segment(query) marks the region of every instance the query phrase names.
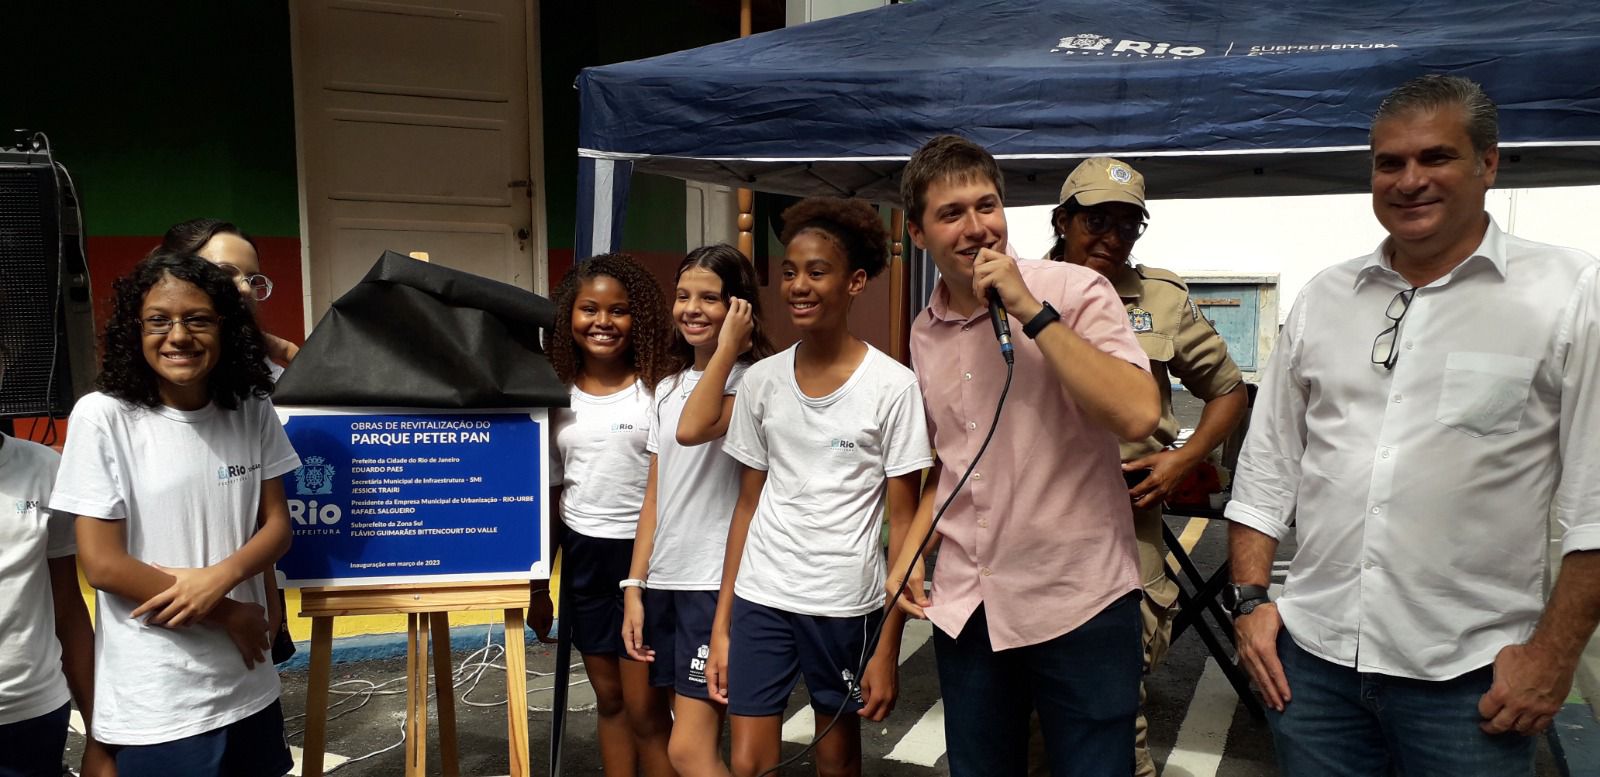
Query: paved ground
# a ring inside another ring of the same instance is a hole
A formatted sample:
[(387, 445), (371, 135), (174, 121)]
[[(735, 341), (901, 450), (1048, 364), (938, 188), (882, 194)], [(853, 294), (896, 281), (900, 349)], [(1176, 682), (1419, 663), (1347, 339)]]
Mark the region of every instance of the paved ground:
[[(1149, 708), (1157, 760), (1168, 777), (1268, 777), (1277, 773), (1265, 724), (1247, 713), (1194, 634), (1178, 639), (1166, 664), (1152, 677)], [(404, 763), (400, 742), (404, 711), (404, 662), (395, 659), (334, 666), (335, 689), (355, 694), (335, 698), (328, 745), (329, 765), (392, 747), (389, 751), (338, 767), (336, 774), (354, 777), (399, 775)], [(943, 706), (939, 704), (931, 644), (926, 623), (914, 623), (908, 633), (901, 674), (901, 699), (891, 719), (863, 730), (866, 775), (948, 775), (942, 736)], [(503, 667), (499, 647), (468, 655), (475, 646), (457, 645), (456, 662), (461, 678), (457, 691), (463, 775), (507, 774), (503, 669), (477, 667), (486, 658)], [(555, 658), (549, 645), (531, 645), (526, 649), (529, 669), (531, 751), (536, 774), (545, 774), (549, 744), (551, 674)], [(600, 767), (594, 736), (592, 700), (579, 668), (575, 671), (563, 772), (572, 775), (599, 775)], [(285, 672), (283, 701), (294, 746), (300, 744), (306, 673)], [(1203, 571), (1216, 568), (1224, 551), (1224, 526), (1213, 521), (1205, 530), (1192, 555)], [(797, 691), (788, 713), (786, 730), (796, 742), (812, 728), (803, 690)], [(1547, 751), (1541, 755), (1541, 775), (1560, 774)], [(428, 753), (437, 765), (437, 729), (432, 729)], [(1168, 518), (1176, 533), (1186, 526), (1185, 518)], [(800, 751), (800, 744), (785, 744), (785, 755)], [(790, 773), (809, 773), (809, 765)]]

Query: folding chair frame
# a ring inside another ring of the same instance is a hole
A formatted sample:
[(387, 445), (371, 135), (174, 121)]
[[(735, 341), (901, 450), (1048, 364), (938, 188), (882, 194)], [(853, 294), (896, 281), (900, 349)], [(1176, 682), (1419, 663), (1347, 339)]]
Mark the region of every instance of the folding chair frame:
[[(1171, 639), (1175, 642), (1188, 628), (1193, 627), (1249, 712), (1258, 719), (1264, 718), (1264, 709), (1251, 687), (1248, 674), (1236, 664), (1237, 642), (1231, 618), (1216, 599), (1229, 581), (1230, 562), (1225, 561), (1208, 577), (1201, 573), (1163, 519), (1162, 531), (1165, 544), (1180, 569), (1174, 570), (1169, 564), (1164, 571), (1177, 585), (1179, 610), (1173, 621)], [(1181, 517), (1222, 518), (1220, 511), (1196, 509), (1170, 512), (1166, 514)], [(1208, 612), (1212, 615), (1216, 631), (1202, 616)], [(1218, 630), (1228, 641), (1226, 648), (1218, 637)]]

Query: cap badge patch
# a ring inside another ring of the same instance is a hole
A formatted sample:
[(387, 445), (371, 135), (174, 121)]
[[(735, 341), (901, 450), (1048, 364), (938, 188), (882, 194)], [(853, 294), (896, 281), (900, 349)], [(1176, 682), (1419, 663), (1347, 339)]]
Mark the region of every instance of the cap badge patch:
[(1132, 174), (1129, 169), (1121, 165), (1114, 164), (1109, 166), (1108, 171), (1109, 177), (1114, 181), (1121, 184), (1126, 184), (1130, 182), (1132, 178)]

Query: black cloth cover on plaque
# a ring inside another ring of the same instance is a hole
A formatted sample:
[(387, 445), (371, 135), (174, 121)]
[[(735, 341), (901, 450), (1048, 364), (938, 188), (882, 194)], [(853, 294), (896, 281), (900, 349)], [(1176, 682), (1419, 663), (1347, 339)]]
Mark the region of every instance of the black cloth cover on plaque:
[(554, 324), (554, 306), (548, 299), (511, 285), (386, 251), (357, 285), (333, 303), (275, 387), (273, 400), (276, 405), (421, 408), (497, 408), (566, 407), (569, 394), (541, 349), (540, 332)]

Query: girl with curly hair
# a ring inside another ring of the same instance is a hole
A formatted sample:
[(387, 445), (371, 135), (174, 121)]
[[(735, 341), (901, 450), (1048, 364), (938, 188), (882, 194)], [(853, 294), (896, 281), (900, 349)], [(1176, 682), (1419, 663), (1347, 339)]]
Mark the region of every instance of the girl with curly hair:
[[(175, 224), (167, 230), (160, 245), (150, 253), (193, 254), (216, 265), (229, 274), (252, 313), (257, 312), (257, 305), (270, 297), (273, 290), (272, 280), (261, 272), (260, 254), (256, 241), (231, 222), (213, 218), (197, 218)], [(273, 631), (272, 659), (275, 664), (282, 664), (294, 655), (295, 648), (284, 614), (287, 608), (284, 593), (278, 588), (274, 573), (268, 575), (269, 626)], [(262, 336), (267, 353), (266, 366), (274, 383), (298, 354), (299, 345), (263, 330)]]
[(673, 346), (684, 369), (665, 379), (656, 392), (646, 449), (653, 455), (628, 578), (647, 582), (624, 590), (623, 644), (632, 659), (648, 663), (651, 686), (676, 692), (669, 752), (675, 770), (684, 775), (726, 774), (718, 749), (725, 708), (708, 698), (701, 650), (708, 648), (723, 563), (723, 546), (739, 486), (737, 462), (723, 453), (720, 445), (742, 376), (751, 363), (774, 352), (761, 324), (757, 283), (751, 263), (734, 247), (718, 244), (691, 250), (679, 266), (671, 315), (677, 331)]
[[(270, 278), (261, 272), (260, 254), (255, 240), (231, 222), (213, 218), (197, 218), (176, 224), (167, 230), (160, 246), (151, 253), (193, 254), (219, 266), (232, 277), (241, 294), (254, 311), (256, 305), (267, 300), (272, 294), (273, 284)], [(262, 335), (267, 349), (269, 370), (275, 381), (298, 354), (299, 345), (263, 330)]]
[[(740, 489), (730, 526), (706, 672), (711, 698), (728, 705), (733, 775), (754, 777), (779, 764), (783, 712), (800, 675), (804, 676), (818, 724), (817, 771), (821, 774), (860, 774), (860, 719), (883, 720), (895, 704), (902, 615), (898, 609), (884, 613), (884, 563), (878, 537), (887, 502), (892, 546), (897, 548), (914, 516), (922, 471), (932, 463), (920, 391), (912, 372), (848, 331), (851, 302), (886, 265), (887, 234), (876, 211), (864, 201), (809, 197), (784, 212), (781, 296), (801, 336), (796, 346), (750, 367), (744, 377), (722, 449), (741, 464)], [(875, 651), (867, 650), (886, 617)]]
[[(555, 446), (550, 479), (561, 484), (550, 497), (560, 519), (552, 527), (562, 550), (563, 628), (570, 624), (572, 643), (580, 653), (597, 700), (598, 733), (604, 770), (607, 777), (631, 777), (639, 766), (646, 777), (671, 777), (667, 746), (671, 725), (667, 694), (650, 687), (647, 664), (628, 660), (621, 638), (622, 589), (628, 574), (651, 461), (645, 447), (651, 421), (650, 409), (656, 385), (675, 368), (668, 345), (672, 334), (658, 285), (648, 271), (627, 255), (608, 254), (579, 262), (555, 291), (556, 320), (546, 337), (546, 350), (559, 377), (570, 385), (570, 408), (554, 411), (551, 425)], [(548, 589), (535, 591), (536, 609), (548, 607)]]
[(157, 253), (115, 283), (113, 312), (106, 327), (99, 391), (83, 397), (75, 407), (50, 509), (75, 515), (79, 556), (86, 578), (97, 590), (97, 685), (92, 726), (95, 738), (115, 747), (118, 773), (126, 777), (152, 774), (282, 776), (293, 764), (284, 740), (277, 673), (265, 659), (269, 643), (264, 576), (290, 545), (289, 517), (281, 477), (300, 465), (268, 398), (271, 391), (260, 330), (227, 273), (199, 257)]

